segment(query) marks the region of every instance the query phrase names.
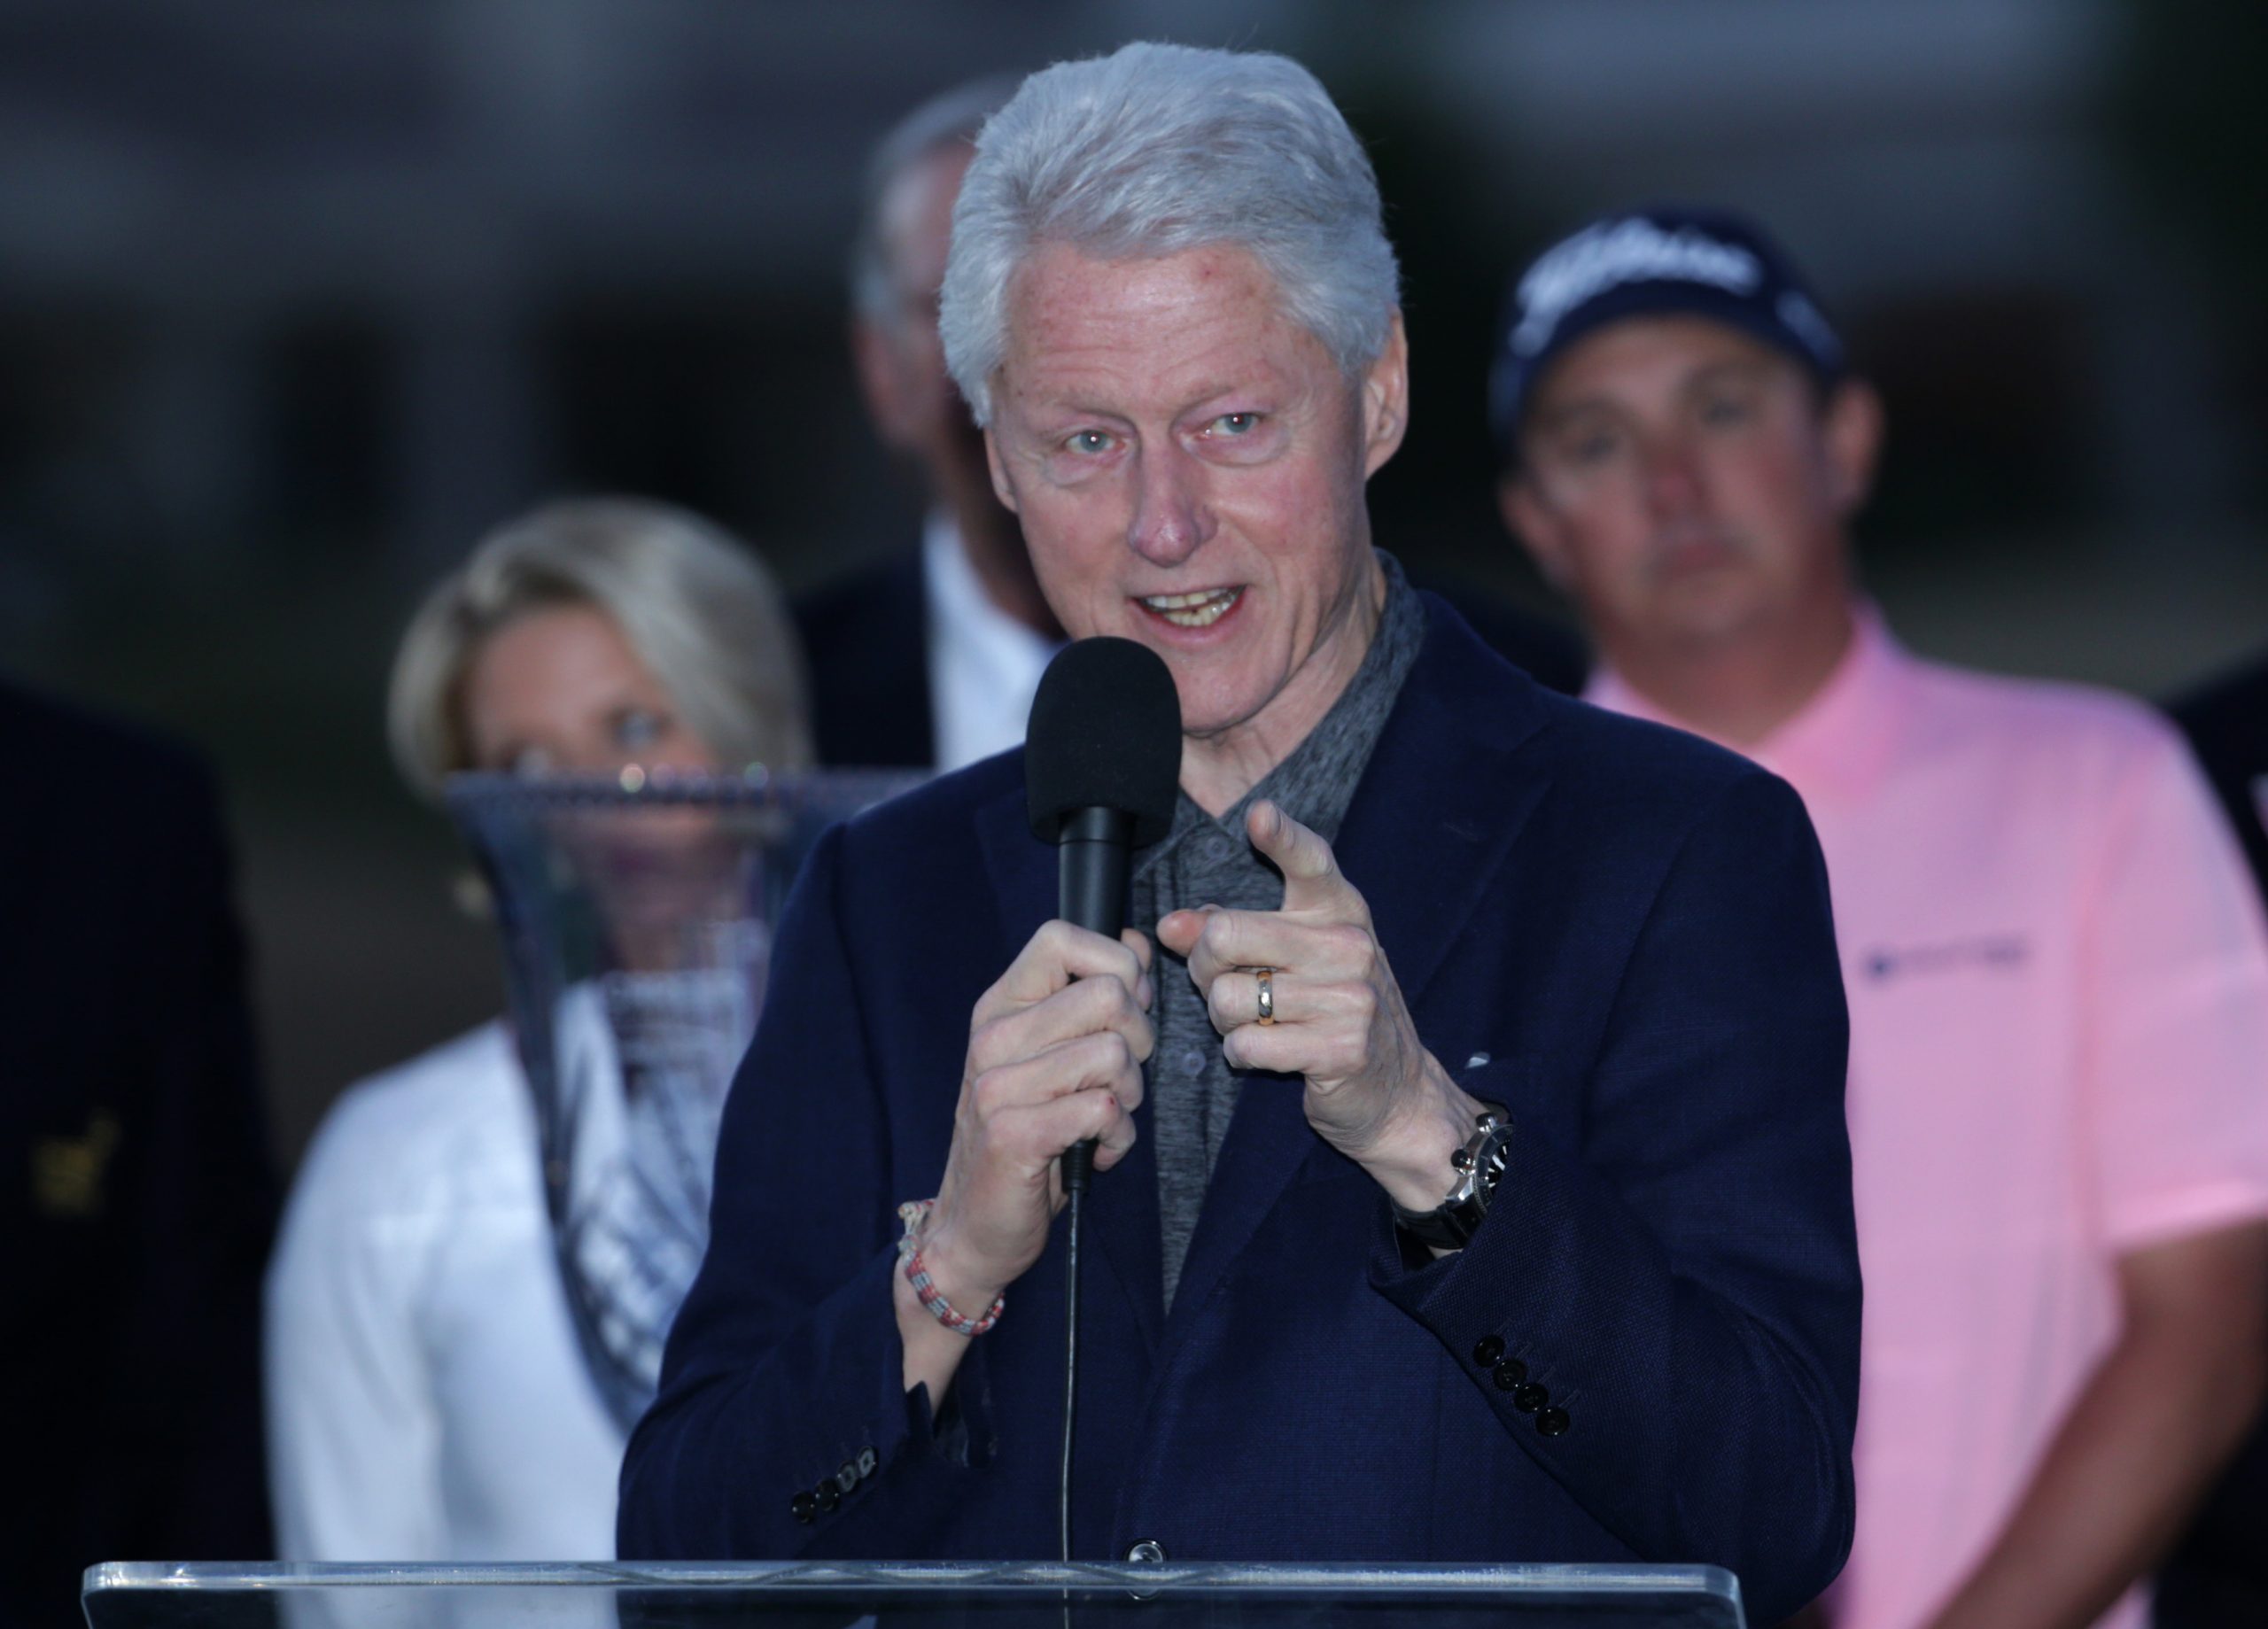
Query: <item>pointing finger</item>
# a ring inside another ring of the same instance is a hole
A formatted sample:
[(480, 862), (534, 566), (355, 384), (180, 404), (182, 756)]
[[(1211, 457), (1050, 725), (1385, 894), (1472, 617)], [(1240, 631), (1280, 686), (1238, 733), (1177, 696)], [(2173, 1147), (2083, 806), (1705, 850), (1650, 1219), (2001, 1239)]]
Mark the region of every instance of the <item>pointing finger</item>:
[(1261, 800), (1247, 814), (1247, 833), (1256, 848), (1280, 869), (1286, 881), (1283, 910), (1296, 912), (1319, 911), (1348, 919), (1367, 920), (1367, 911), (1360, 895), (1340, 873), (1330, 845), (1322, 836), (1287, 815), (1273, 801)]

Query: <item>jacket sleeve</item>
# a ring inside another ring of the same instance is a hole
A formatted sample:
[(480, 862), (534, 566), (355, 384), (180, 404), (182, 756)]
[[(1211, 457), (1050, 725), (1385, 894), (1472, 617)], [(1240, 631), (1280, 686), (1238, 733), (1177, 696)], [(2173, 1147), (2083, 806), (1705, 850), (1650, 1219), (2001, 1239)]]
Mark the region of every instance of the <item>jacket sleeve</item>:
[(1848, 1028), (1822, 861), (1801, 803), (1783, 783), (1759, 772), (1732, 781), (1692, 825), (1633, 942), (1598, 1050), (1539, 1088), (1581, 1093), (1581, 1147), (1561, 1147), (1518, 1125), (1490, 1214), (1464, 1252), (1413, 1267), (1381, 1206), (1372, 1276), (1380, 1292), (1438, 1335), (1518, 1445), (1641, 1556), (1720, 1564), (1739, 1575), (1754, 1622), (1776, 1622), (1831, 1583), (1851, 1543), (1860, 1294), (1844, 1109)]
[(897, 1194), (866, 1027), (840, 921), (843, 833), (839, 827), (817, 846), (783, 913), (763, 1018), (729, 1098), (721, 1129), (709, 1252), (668, 1341), (658, 1398), (631, 1436), (621, 1478), (617, 1547), (622, 1558), (788, 1558), (824, 1544), (830, 1554), (902, 1553), (928, 1510), (949, 1510), (984, 1437), (983, 1345), (965, 1359), (940, 1417), (933, 1418), (926, 1389), (907, 1393), (889, 1277), (895, 1268), (895, 1220), (876, 1213), (873, 1196)]
[(122, 1548), (184, 1559), (266, 1555), (273, 1545), (260, 1444), (260, 1333), (261, 1273), (274, 1235), (277, 1206), (252, 1024), (245, 942), (233, 903), (234, 868), (217, 791), (200, 763), (183, 759), (171, 773), (149, 766), (148, 795), (162, 811), (140, 856), (153, 942), (163, 947), (142, 989), (154, 1039), (118, 1159), (136, 1191), (128, 1270), (105, 1292), (119, 1298), (109, 1394), (116, 1404), (89, 1447), (86, 1483), (111, 1509), (110, 1538)]

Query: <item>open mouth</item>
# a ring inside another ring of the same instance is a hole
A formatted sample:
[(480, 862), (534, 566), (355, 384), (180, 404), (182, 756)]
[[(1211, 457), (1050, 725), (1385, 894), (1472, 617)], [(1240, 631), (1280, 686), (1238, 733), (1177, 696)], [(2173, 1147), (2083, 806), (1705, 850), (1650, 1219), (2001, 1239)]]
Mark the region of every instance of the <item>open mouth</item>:
[(1234, 607), (1245, 590), (1239, 586), (1192, 593), (1143, 596), (1138, 601), (1145, 609), (1175, 626), (1188, 629), (1201, 629), (1213, 624)]

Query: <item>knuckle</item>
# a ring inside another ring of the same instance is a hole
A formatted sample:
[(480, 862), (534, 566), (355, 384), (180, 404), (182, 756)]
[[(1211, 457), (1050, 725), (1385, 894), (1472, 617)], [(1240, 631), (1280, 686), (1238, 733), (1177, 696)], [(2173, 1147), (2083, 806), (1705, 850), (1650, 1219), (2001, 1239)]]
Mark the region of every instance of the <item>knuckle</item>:
[(1002, 1055), (1001, 1019), (994, 1018), (982, 1020), (972, 1030), (969, 1051), (971, 1059), (981, 1071)]
[(980, 1119), (997, 1122), (1012, 1102), (1012, 1084), (1002, 1069), (987, 1068), (979, 1071), (972, 1081), (970, 1094), (972, 1105)]

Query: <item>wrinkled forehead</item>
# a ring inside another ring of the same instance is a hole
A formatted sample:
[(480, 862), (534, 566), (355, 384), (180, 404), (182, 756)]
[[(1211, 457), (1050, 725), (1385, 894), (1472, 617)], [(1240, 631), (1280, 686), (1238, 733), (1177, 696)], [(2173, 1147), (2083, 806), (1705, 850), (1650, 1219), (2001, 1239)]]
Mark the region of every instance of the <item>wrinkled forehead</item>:
[(1012, 273), (1004, 306), (1003, 373), (1017, 383), (1064, 379), (1098, 368), (1161, 388), (1191, 384), (1219, 373), (1221, 385), (1257, 383), (1254, 373), (1310, 379), (1318, 368), (1338, 373), (1323, 342), (1293, 314), (1278, 281), (1250, 249), (1222, 241), (1160, 254), (1106, 258), (1065, 242), (1035, 245)]

